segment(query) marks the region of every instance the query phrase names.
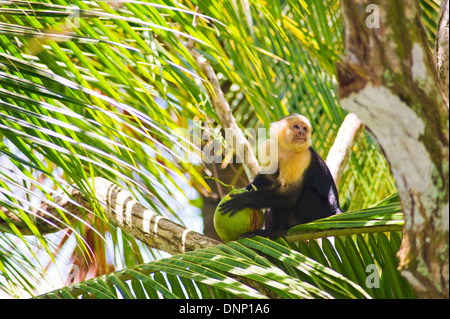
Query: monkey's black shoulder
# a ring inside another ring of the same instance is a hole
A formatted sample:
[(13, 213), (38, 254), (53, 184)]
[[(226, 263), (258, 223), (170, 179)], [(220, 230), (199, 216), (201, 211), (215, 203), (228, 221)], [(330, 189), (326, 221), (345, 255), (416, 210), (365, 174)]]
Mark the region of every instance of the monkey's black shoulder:
[(315, 150), (313, 147), (308, 147), (311, 154), (311, 162), (307, 171), (308, 177), (312, 177), (312, 182), (319, 184), (325, 183), (326, 184), (332, 184), (327, 186), (333, 186), (336, 188), (333, 177), (326, 163), (322, 158)]

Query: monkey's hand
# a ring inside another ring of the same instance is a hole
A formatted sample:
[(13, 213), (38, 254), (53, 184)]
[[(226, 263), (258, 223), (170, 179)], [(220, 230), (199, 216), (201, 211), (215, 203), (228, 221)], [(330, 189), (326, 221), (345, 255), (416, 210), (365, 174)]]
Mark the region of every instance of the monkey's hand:
[(231, 199), (220, 205), (219, 210), (220, 211), (222, 211), (221, 215), (225, 215), (225, 214), (229, 213), (229, 217), (233, 216), (235, 214), (239, 211), (247, 207), (248, 198), (248, 194), (246, 193), (241, 193), (237, 194), (232, 194), (230, 195)]

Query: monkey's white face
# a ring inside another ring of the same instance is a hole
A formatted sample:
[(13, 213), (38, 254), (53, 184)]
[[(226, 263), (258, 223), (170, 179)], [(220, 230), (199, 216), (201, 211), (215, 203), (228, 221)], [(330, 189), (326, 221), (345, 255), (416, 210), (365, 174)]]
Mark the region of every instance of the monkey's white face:
[(285, 150), (289, 151), (300, 152), (308, 148), (311, 144), (311, 136), (312, 128), (311, 124), (307, 118), (301, 115), (297, 114), (293, 114), (283, 118), (277, 122), (272, 123), (270, 127), (270, 138), (278, 140), (278, 146)]
[(300, 115), (293, 115), (279, 121), (277, 126), (278, 135), (278, 139), (280, 146), (286, 149), (294, 151), (301, 151), (307, 148), (311, 145), (311, 136), (312, 128), (310, 122), (304, 117)]
[(301, 121), (296, 121), (292, 123), (291, 122), (287, 132), (287, 136), (288, 135), (292, 136), (292, 142), (295, 143), (302, 144), (306, 142), (307, 142), (309, 135), (310, 137), (310, 132), (309, 128), (306, 123), (305, 123)]

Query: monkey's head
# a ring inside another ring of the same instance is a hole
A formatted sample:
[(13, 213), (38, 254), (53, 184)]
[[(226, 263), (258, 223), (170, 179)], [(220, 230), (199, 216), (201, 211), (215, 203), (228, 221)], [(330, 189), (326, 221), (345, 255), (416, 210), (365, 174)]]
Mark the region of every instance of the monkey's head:
[(287, 116), (276, 122), (271, 125), (270, 134), (271, 138), (277, 138), (279, 147), (289, 150), (299, 152), (304, 150), (311, 146), (311, 137), (312, 127), (308, 119), (302, 115), (296, 114), (292, 114)]

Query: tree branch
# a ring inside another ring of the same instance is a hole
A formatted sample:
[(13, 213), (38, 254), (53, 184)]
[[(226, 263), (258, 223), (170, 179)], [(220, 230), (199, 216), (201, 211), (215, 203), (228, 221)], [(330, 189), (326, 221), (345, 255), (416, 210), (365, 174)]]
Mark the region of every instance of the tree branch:
[(94, 181), (95, 192), (99, 201), (101, 202), (107, 216), (111, 221), (122, 229), (128, 234), (142, 241), (152, 247), (160, 249), (172, 254), (177, 254), (201, 248), (215, 246), (221, 242), (215, 240), (197, 233), (169, 220), (139, 204), (129, 192), (110, 182), (105, 179), (97, 177)]
[(355, 141), (363, 130), (363, 126), (361, 122), (355, 114), (349, 113), (343, 121), (333, 144), (328, 154), (326, 162), (335, 181), (336, 185), (339, 185), (343, 172), (347, 164)]
[(440, 8), (439, 18), (434, 51), (436, 62), (438, 74), (441, 81), (442, 86), (441, 87), (445, 94), (448, 101), (449, 95), (449, 0), (442, 0)]
[[(138, 203), (130, 193), (122, 188), (103, 178), (98, 177), (91, 181), (96, 197), (103, 208), (108, 219), (128, 234), (140, 240), (151, 247), (157, 248), (172, 254), (178, 254), (197, 249), (215, 246), (220, 242), (188, 229), (163, 217)], [(70, 193), (72, 197), (60, 197), (56, 199), (57, 205), (44, 204), (33, 214), (40, 216), (36, 220), (36, 226), (41, 233), (51, 233), (68, 227), (57, 212), (56, 207), (66, 211), (65, 216), (69, 216), (71, 223), (86, 216), (81, 208), (89, 211), (93, 208), (81, 192), (73, 188)], [(33, 234), (24, 222), (6, 209), (1, 210), (15, 226), (24, 234)], [(0, 219), (0, 225), (7, 229), (11, 227), (7, 222)]]
[(259, 171), (259, 165), (255, 155), (248, 141), (243, 134), (242, 131), (237, 124), (230, 107), (222, 91), (217, 77), (214, 70), (204, 56), (199, 53), (193, 48), (187, 48), (206, 77), (213, 90), (208, 90), (209, 96), (218, 117), (223, 128), (230, 129), (232, 133), (232, 135), (236, 137), (236, 150), (240, 150), (243, 145), (243, 152), (236, 151), (239, 162), (244, 163), (244, 166), (248, 168), (247, 173), (250, 181)]
[[(229, 129), (236, 140), (235, 151), (239, 162), (244, 164), (249, 181), (250, 180), (259, 173), (259, 165), (255, 155), (248, 141), (237, 124), (229, 104), (225, 97), (216, 74), (207, 59), (196, 50), (194, 41), (191, 39), (186, 43), (184, 44), (187, 49), (205, 76), (212, 89), (207, 88), (207, 91), (212, 104), (221, 124), (224, 129)], [(198, 16), (194, 16), (193, 26), (197, 25)]]
[[(344, 24), (346, 54), (337, 66), (341, 105), (350, 112), (354, 112), (376, 137), (388, 161), (396, 183), (405, 217), (404, 237), (399, 255), (401, 271), (421, 297), (438, 298), (449, 298), (448, 252), (449, 236), (448, 230), (449, 185), (448, 180), (449, 141), (448, 102), (441, 90), (433, 57), (428, 46), (428, 40), (422, 26), (419, 6), (416, 0), (391, 1), (383, 0), (374, 5), (372, 0), (344, 0), (340, 2)], [(379, 23), (372, 23), (374, 18)]]

